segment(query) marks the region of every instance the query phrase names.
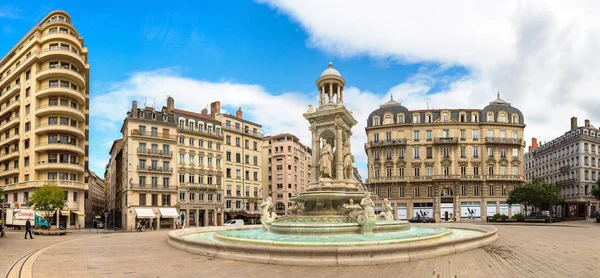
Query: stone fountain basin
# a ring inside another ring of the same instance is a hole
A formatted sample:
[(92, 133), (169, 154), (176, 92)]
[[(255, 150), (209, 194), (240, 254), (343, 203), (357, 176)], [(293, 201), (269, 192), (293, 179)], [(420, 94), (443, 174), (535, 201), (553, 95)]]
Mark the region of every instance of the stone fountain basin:
[[(415, 226), (440, 227), (461, 230), (469, 230), (481, 232), (474, 235), (455, 238), (444, 235), (438, 235), (411, 239), (333, 243), (321, 242), (317, 243), (305, 242), (297, 242), (265, 241), (249, 239), (239, 239), (224, 238), (216, 232), (230, 230), (260, 229), (259, 225), (250, 225), (242, 227), (229, 226), (221, 227), (195, 228), (170, 231), (167, 240), (170, 245), (176, 248), (200, 255), (218, 258), (269, 264), (303, 266), (346, 266), (386, 264), (413, 261), (461, 252), (481, 247), (494, 242), (497, 238), (497, 229), (492, 226), (452, 224), (411, 224)], [(198, 234), (203, 240), (193, 239), (188, 236)]]
[[(272, 223), (271, 230), (273, 233), (282, 234), (307, 235), (324, 235), (347, 234), (356, 234), (360, 233), (360, 225), (357, 223), (334, 223), (326, 222), (322, 223), (314, 222), (290, 222), (281, 221)], [(390, 232), (396, 232), (410, 229), (410, 223), (407, 221), (395, 221), (392, 220), (388, 221), (377, 221), (373, 233)]]

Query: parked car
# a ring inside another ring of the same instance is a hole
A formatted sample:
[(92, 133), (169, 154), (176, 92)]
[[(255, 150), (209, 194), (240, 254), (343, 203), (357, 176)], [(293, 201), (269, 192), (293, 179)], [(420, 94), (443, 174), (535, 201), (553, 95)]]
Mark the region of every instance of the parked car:
[(104, 227), (104, 223), (102, 221), (98, 220), (94, 220), (93, 223), (93, 227), (99, 229), (103, 229)]
[(244, 220), (240, 219), (233, 219), (228, 221), (222, 226), (242, 225), (245, 225)]
[(413, 223), (435, 223), (435, 219), (434, 219), (430, 217), (414, 217), (408, 220), (410, 221), (408, 222)]

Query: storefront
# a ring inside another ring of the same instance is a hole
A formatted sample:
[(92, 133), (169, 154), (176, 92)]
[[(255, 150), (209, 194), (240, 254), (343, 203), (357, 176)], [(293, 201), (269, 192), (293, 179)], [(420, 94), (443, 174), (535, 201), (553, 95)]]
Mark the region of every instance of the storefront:
[(146, 228), (150, 227), (154, 227), (154, 221), (156, 221), (156, 216), (152, 208), (148, 208), (136, 207), (135, 210), (136, 216), (135, 220), (135, 224), (133, 230), (137, 229), (138, 225), (142, 223), (142, 222), (145, 224)]
[(568, 220), (585, 220), (587, 216), (586, 207), (586, 203), (584, 202), (566, 202), (564, 208), (565, 206), (564, 212), (566, 212), (565, 218)]
[(414, 203), (413, 206), (413, 216), (411, 217), (429, 217), (433, 218), (433, 203)]
[(461, 202), (461, 219), (472, 219), (481, 218), (481, 203), (479, 202)]
[(163, 229), (171, 229), (175, 227), (176, 222), (179, 217), (179, 215), (175, 207), (167, 207), (165, 208), (159, 208), (160, 216), (160, 228)]
[(397, 214), (396, 218), (400, 220), (407, 220), (407, 207), (406, 203), (399, 203), (397, 209)]

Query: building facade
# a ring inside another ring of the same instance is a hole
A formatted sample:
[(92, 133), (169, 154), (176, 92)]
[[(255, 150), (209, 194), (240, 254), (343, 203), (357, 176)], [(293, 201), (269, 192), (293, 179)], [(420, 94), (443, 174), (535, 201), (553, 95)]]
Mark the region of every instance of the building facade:
[(36, 188), (48, 183), (55, 183), (65, 191), (67, 206), (50, 220), (54, 224), (72, 227), (85, 226), (85, 195), (88, 188), (86, 173), (88, 166), (89, 76), (88, 51), (84, 45), (84, 41), (72, 23), (69, 15), (63, 11), (52, 11), (23, 37), (0, 61), (0, 133), (2, 137), (0, 144), (0, 186), (4, 191), (5, 206), (13, 208), (26, 207), (26, 202)]
[(186, 226), (197, 226), (220, 225), (224, 224), (224, 205), (222, 180), (223, 172), (223, 134), (220, 122), (210, 117), (205, 108), (201, 114), (174, 108), (175, 119), (177, 123), (178, 141), (178, 148), (177, 152), (178, 160), (177, 168), (178, 174), (178, 197), (177, 206), (180, 213), (185, 213), (187, 221)]
[(525, 156), (525, 178), (529, 182), (537, 178), (553, 184), (560, 188), (560, 194), (565, 200), (565, 206), (556, 211), (562, 216), (573, 219), (584, 219), (599, 208), (600, 202), (591, 195), (591, 190), (595, 187), (600, 175), (600, 130), (592, 126), (589, 120), (585, 120), (584, 126), (578, 126), (577, 118), (572, 116), (570, 130), (549, 142), (538, 145), (537, 139), (533, 137), (529, 152)]
[(524, 149), (523, 132), (525, 125), (522, 113), (505, 101), (499, 97), (483, 109), (445, 109), (409, 110), (393, 99), (382, 105), (369, 116), (366, 130), (368, 141), (364, 146), (368, 157), (368, 173), (367, 186), (379, 199), (388, 198), (395, 208), (395, 218), (406, 219), (417, 216), (433, 217), (437, 220), (454, 218), (458, 221), (468, 218), (482, 218), (498, 213), (509, 215), (520, 212), (520, 206), (506, 204), (506, 199), (510, 190), (524, 182), (523, 166), (524, 162)]
[(263, 186), (262, 181), (261, 161), (262, 147), (262, 126), (256, 123), (243, 119), (241, 107), (238, 109), (235, 116), (229, 114), (221, 113), (220, 108), (220, 102), (213, 102), (211, 105), (211, 116), (220, 122), (223, 128), (224, 140), (223, 148), (224, 156), (223, 166), (225, 172), (223, 194), (225, 205), (226, 219), (239, 218), (244, 218), (251, 222), (256, 222), (260, 217), (259, 207), (262, 197), (261, 187)]
[(88, 174), (88, 191), (86, 195), (85, 204), (85, 222), (87, 227), (91, 227), (93, 220), (99, 220), (104, 219), (104, 215), (105, 209), (104, 210), (105, 198), (105, 189), (104, 180), (98, 176), (93, 172), (89, 171)]
[(109, 224), (123, 229), (132, 230), (136, 229), (138, 222), (143, 220), (150, 226), (157, 228), (173, 228), (179, 215), (176, 209), (177, 195), (177, 168), (174, 156), (177, 152), (177, 129), (174, 112), (174, 99), (168, 98), (166, 111), (158, 111), (151, 107), (137, 108), (137, 102), (133, 101), (131, 109), (127, 114), (121, 129), (122, 138), (114, 142), (110, 152), (111, 158), (107, 168), (108, 176), (106, 181), (110, 183), (109, 218)]
[(305, 191), (308, 186), (310, 178), (310, 168), (312, 164), (312, 152), (310, 148), (302, 144), (296, 136), (288, 133), (263, 137), (262, 168), (263, 181), (262, 192), (267, 196), (271, 196), (275, 204), (275, 212), (280, 215), (288, 214), (288, 210), (292, 205), (290, 199)]

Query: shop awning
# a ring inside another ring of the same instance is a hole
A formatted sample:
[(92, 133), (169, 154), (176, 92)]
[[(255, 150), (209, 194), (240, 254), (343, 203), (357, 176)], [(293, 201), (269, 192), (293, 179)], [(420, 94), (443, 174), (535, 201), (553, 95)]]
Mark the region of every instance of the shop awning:
[(135, 213), (136, 211), (137, 218), (156, 218), (156, 217), (152, 209), (150, 208), (135, 208)]
[(78, 211), (71, 211), (69, 212), (74, 213), (78, 215), (84, 215), (84, 212)]
[(161, 214), (161, 218), (178, 218), (179, 216), (176, 209), (174, 208), (159, 208)]

